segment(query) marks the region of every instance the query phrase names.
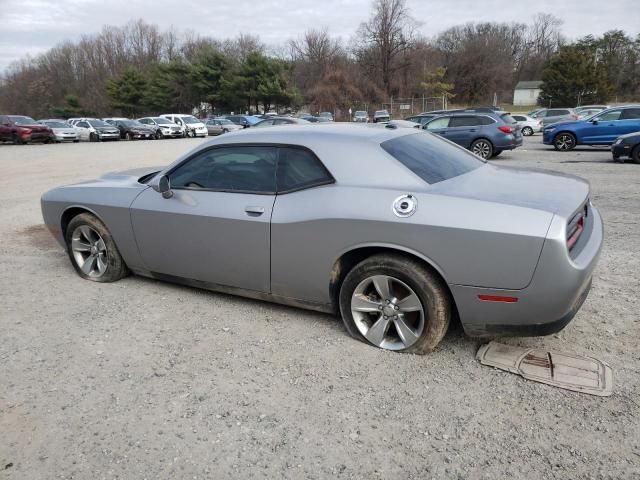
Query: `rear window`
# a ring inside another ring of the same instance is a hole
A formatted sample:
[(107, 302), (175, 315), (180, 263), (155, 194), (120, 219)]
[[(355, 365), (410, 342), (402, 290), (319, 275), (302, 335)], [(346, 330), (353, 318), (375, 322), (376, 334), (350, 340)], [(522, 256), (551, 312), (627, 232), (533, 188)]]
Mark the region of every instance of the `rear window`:
[(460, 127), (477, 126), (482, 124), (480, 117), (474, 116), (457, 116), (450, 118), (449, 127)]
[(516, 120), (509, 114), (503, 114), (502, 113), (501, 118), (506, 124), (516, 123)]
[(384, 150), (426, 182), (432, 184), (440, 182), (466, 173), (482, 166), (485, 162), (468, 151), (434, 135), (421, 132), (419, 133), (406, 135), (383, 142), (381, 146)]

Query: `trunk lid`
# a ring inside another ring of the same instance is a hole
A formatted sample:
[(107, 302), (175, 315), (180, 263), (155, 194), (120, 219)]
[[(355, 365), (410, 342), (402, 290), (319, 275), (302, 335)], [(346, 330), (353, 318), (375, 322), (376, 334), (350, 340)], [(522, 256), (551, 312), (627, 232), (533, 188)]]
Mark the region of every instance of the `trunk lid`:
[(432, 185), (430, 191), (435, 193), (511, 205), (540, 210), (556, 214), (569, 219), (584, 205), (588, 198), (590, 187), (587, 181), (575, 176), (550, 171), (509, 167), (500, 167), (488, 164), (485, 166), (449, 180)]

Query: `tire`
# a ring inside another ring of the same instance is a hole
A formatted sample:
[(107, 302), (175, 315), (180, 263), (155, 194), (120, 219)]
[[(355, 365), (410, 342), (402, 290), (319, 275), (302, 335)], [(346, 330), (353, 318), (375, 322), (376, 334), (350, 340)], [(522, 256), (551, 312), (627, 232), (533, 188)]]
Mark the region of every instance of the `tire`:
[(470, 147), (470, 151), (475, 154), (486, 160), (492, 158), (494, 149), (492, 143), (486, 139), (482, 138), (476, 140), (472, 143)]
[[(364, 260), (355, 266), (346, 276), (341, 286), (339, 297), (340, 312), (347, 331), (355, 338), (376, 347), (402, 352), (424, 354), (433, 351), (446, 333), (452, 313), (452, 306), (448, 290), (439, 277), (419, 262), (399, 254), (378, 254)], [(373, 279), (378, 283), (390, 285), (387, 290), (391, 299), (385, 299)], [(359, 305), (368, 312), (354, 310), (355, 305)], [(372, 331), (374, 324), (380, 327)]]
[(230, 133), (229, 132), (229, 130), (225, 129), (223, 129), (222, 134)]
[(99, 139), (96, 134), (92, 132), (91, 134), (90, 132), (89, 141), (91, 142), (95, 142), (99, 141)]
[(532, 136), (534, 133), (533, 129), (531, 127), (525, 126), (522, 130), (523, 137), (524, 136)]
[(114, 282), (128, 275), (129, 271), (124, 262), (110, 233), (104, 224), (92, 214), (84, 213), (73, 218), (70, 222), (65, 233), (68, 255), (73, 266), (80, 277), (84, 279), (99, 282)]
[(125, 138), (128, 141), (132, 141), (133, 139), (133, 137), (131, 133), (129, 132), (127, 132)]
[(570, 151), (574, 149), (576, 145), (576, 137), (572, 134), (568, 132), (561, 132), (554, 137), (553, 142), (554, 148), (558, 151)]
[(73, 143), (78, 143), (81, 141), (79, 140), (75, 139), (77, 140), (73, 140)]
[(634, 149), (631, 154), (631, 158), (634, 163), (639, 164), (640, 164), (640, 144), (634, 148)]
[(155, 137), (158, 141), (159, 140), (164, 138), (163, 132), (162, 134), (161, 130), (157, 130), (156, 133)]

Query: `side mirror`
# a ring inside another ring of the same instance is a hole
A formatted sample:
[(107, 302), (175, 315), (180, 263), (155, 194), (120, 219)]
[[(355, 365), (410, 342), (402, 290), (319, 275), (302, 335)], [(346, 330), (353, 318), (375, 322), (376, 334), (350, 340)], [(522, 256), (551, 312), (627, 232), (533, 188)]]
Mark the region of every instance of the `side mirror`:
[(170, 180), (168, 176), (169, 175), (163, 175), (159, 180), (158, 187), (158, 191), (162, 194), (163, 198), (168, 199), (172, 197), (173, 196), (173, 192), (171, 191)]
[(590, 122), (594, 125), (597, 125), (598, 124), (598, 120), (596, 119), (595, 119)]

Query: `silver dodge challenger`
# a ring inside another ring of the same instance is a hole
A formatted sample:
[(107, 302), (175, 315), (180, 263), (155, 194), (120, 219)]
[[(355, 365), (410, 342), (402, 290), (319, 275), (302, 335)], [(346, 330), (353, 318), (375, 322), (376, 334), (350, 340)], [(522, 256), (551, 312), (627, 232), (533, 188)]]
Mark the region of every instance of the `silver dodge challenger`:
[(494, 166), (446, 140), (420, 130), (357, 125), (335, 124), (251, 129), (207, 141), (166, 167), (113, 173), (92, 181), (53, 189), (42, 196), (42, 212), (47, 227), (68, 254), (74, 268), (83, 279), (112, 283), (128, 273), (325, 312), (339, 312), (350, 335), (374, 346), (395, 351), (425, 353), (433, 350), (443, 337), (452, 318), (458, 318), (471, 336), (544, 335), (559, 331), (573, 318), (588, 294), (603, 240), (603, 225), (599, 213), (589, 200), (589, 183), (579, 178), (555, 173)]

